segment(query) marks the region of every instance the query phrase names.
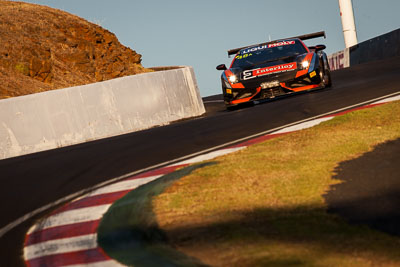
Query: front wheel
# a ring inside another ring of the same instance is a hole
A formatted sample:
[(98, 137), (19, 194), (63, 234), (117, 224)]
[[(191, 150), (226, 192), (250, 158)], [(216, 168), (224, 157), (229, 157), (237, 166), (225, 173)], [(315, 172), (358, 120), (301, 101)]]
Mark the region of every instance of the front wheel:
[(331, 87), (332, 85), (331, 75), (329, 67), (327, 68), (326, 69), (321, 60), (320, 63), (320, 70), (319, 72), (320, 80), (325, 88)]
[(226, 109), (229, 111), (233, 111), (237, 109), (238, 109), (238, 105), (226, 105)]
[(329, 69), (327, 69), (324, 71), (323, 82), (325, 87), (328, 88), (326, 87), (331, 87), (332, 85), (331, 74)]
[(226, 105), (226, 109), (229, 111), (232, 111), (244, 108), (246, 108), (254, 106), (256, 104), (252, 101), (247, 102), (238, 104), (230, 105)]

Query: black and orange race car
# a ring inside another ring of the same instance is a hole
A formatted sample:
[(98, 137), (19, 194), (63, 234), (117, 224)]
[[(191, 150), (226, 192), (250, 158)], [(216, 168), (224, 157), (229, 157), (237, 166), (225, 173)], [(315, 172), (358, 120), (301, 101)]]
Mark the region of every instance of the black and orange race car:
[(325, 31), (315, 33), (272, 41), (268, 42), (234, 49), (228, 50), (228, 56), (235, 55), (235, 56), (228, 70), (224, 63), (217, 66), (217, 70), (223, 70), (221, 77), (225, 106), (230, 109), (243, 103), (247, 103), (257, 100), (272, 98), (297, 92), (324, 88), (331, 86), (331, 75), (326, 53), (322, 51), (327, 47), (325, 45), (307, 46), (302, 42), (305, 40), (320, 37), (325, 37)]

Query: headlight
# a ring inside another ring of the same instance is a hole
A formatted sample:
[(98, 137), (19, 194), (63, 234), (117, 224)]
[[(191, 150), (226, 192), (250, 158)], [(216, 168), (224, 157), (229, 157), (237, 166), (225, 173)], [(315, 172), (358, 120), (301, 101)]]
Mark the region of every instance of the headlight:
[(310, 59), (305, 59), (308, 57), (305, 55), (301, 55), (303, 56), (298, 57), (297, 61), (298, 67), (300, 70), (304, 70), (310, 67), (311, 61), (310, 63)]
[(302, 61), (301, 65), (303, 69), (304, 69), (308, 68), (310, 64), (309, 65), (309, 61), (305, 61), (307, 60), (303, 61)]
[(229, 78), (228, 78), (231, 83), (235, 83), (239, 81), (238, 80), (236, 76), (237, 75), (231, 75), (233, 76), (229, 76)]

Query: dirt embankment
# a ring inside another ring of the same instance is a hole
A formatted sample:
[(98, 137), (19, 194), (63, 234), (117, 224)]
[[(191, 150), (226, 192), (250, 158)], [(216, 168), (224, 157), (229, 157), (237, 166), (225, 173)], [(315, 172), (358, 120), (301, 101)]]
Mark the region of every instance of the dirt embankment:
[(127, 47), (121, 45), (115, 35), (99, 26), (78, 17), (62, 11), (39, 5), (25, 3), (0, 0), (0, 99), (73, 86), (86, 84), (149, 71), (141, 65), (141, 55)]

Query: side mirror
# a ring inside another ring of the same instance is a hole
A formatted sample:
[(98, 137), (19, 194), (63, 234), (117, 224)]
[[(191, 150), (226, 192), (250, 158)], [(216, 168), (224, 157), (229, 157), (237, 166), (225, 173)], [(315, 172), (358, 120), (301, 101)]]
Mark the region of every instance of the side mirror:
[(316, 51), (321, 51), (327, 48), (326, 47), (325, 45), (316, 45), (315, 47)]
[(227, 68), (225, 64), (221, 64), (217, 66), (216, 69), (219, 70), (227, 70)]

